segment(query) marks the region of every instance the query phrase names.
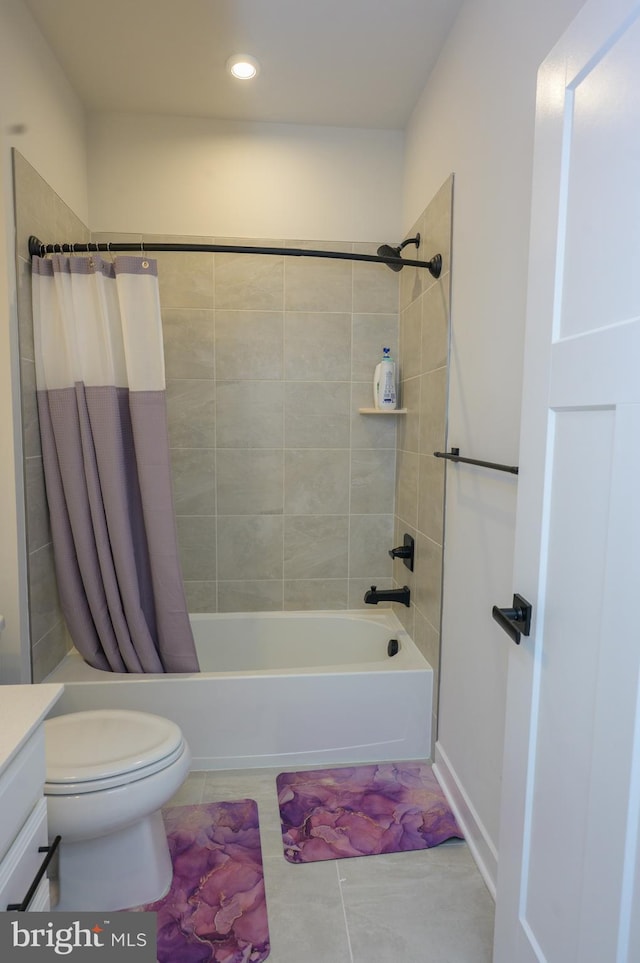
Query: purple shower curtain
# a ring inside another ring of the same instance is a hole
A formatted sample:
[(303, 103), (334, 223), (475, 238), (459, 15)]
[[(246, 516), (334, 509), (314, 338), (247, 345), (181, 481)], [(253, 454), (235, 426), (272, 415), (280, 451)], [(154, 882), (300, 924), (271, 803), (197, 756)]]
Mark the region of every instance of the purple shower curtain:
[(56, 256), (33, 259), (32, 269), (37, 395), (47, 496), (61, 605), (74, 645), (89, 664), (109, 671), (138, 673), (199, 671), (186, 604), (177, 547), (168, 447), (163, 352), (156, 261), (118, 256), (112, 264), (99, 257)]

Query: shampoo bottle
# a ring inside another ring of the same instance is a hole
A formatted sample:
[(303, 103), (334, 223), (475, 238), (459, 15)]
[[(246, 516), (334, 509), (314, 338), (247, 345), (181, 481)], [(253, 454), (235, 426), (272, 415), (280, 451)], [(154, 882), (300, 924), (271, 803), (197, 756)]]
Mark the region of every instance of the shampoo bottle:
[(397, 405), (396, 380), (395, 364), (390, 355), (390, 348), (386, 347), (383, 350), (383, 357), (376, 367), (374, 377), (374, 404), (377, 409), (382, 410), (394, 410)]

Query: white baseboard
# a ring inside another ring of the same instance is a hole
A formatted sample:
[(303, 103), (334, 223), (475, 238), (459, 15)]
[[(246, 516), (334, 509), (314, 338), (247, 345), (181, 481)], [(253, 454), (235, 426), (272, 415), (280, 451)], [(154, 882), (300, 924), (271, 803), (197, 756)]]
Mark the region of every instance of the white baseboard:
[(442, 746), (437, 741), (435, 752), (435, 761), (433, 769), (450, 806), (463, 832), (467, 843), (480, 872), (494, 900), (496, 896), (496, 886), (498, 862), (498, 853), (461, 784)]

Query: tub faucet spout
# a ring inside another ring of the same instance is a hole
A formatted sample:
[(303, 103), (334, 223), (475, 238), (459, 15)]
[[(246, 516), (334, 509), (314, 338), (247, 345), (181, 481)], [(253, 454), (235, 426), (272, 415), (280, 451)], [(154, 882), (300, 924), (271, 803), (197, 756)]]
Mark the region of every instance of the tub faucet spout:
[(405, 585), (400, 589), (378, 590), (376, 586), (372, 585), (370, 590), (366, 591), (364, 597), (364, 602), (370, 604), (376, 604), (387, 601), (403, 603), (406, 607), (410, 607), (410, 591), (409, 587)]

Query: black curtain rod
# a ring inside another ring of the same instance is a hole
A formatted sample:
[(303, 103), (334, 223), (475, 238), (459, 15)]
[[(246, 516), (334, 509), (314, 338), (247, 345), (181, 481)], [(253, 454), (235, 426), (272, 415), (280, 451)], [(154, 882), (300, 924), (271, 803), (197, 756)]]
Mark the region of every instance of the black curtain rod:
[(401, 257), (383, 257), (374, 255), (295, 248), (263, 247), (211, 244), (179, 244), (144, 242), (135, 243), (101, 242), (90, 242), (45, 244), (33, 235), (29, 237), (28, 248), (31, 257), (59, 253), (92, 253), (103, 252), (107, 253), (136, 252), (142, 254), (159, 252), (232, 253), (244, 253), (342, 259), (347, 260), (375, 262), (398, 266), (414, 266), (428, 269), (434, 278), (439, 278), (442, 267), (442, 255), (436, 254), (428, 261), (415, 260)]
[(480, 460), (473, 459), (460, 456), (458, 448), (452, 448), (450, 453), (442, 452), (433, 452), (435, 457), (474, 465), (514, 474), (519, 474), (519, 470), (518, 466), (512, 466)]

